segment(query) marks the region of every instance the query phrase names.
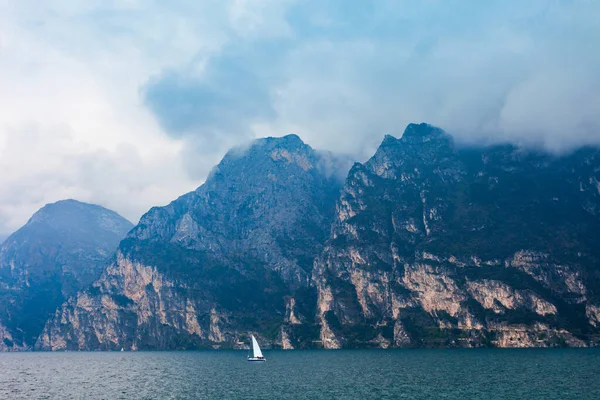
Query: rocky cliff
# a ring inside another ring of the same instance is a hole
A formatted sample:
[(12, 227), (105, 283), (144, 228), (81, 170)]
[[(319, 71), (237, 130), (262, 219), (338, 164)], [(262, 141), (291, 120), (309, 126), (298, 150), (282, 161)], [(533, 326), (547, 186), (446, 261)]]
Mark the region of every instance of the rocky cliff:
[(433, 126), (410, 124), (400, 140), (388, 135), (370, 161), (352, 166), (343, 185), (330, 176), (331, 156), (317, 153), (295, 136), (259, 140), (247, 149), (230, 151), (202, 186), (165, 207), (151, 209), (120, 245), (116, 257), (100, 279), (65, 303), (47, 324), (36, 346), (43, 350), (110, 349), (176, 349), (243, 346), (251, 332), (264, 344), (286, 348), (321, 347), (465, 347), (584, 346), (598, 344), (600, 329), (600, 156), (599, 149), (585, 148), (561, 157), (507, 145), (482, 148), (457, 148), (449, 135)]
[(34, 345), (47, 320), (64, 301), (97, 279), (112, 256), (120, 241), (133, 226), (117, 214), (99, 206), (67, 200), (45, 206), (32, 217), (27, 224), (8, 238), (0, 248), (0, 351), (28, 349)]
[(166, 206), (151, 209), (120, 245), (116, 259), (99, 280), (65, 304), (47, 325), (36, 348), (53, 350), (72, 349), (178, 349), (210, 347), (236, 347), (251, 332), (285, 347), (309, 346), (311, 339), (319, 336), (314, 317), (316, 293), (311, 281), (314, 259), (322, 250), (327, 237), (341, 183), (331, 172), (331, 166), (337, 164), (331, 155), (317, 153), (293, 134), (282, 138), (269, 138), (256, 141), (248, 148), (231, 150), (212, 172), (203, 186)]
[(600, 292), (600, 249), (597, 244), (600, 233), (600, 150), (582, 149), (568, 156), (558, 157), (506, 146), (477, 149), (456, 149), (451, 137), (436, 127), (410, 124), (400, 140), (387, 136), (376, 153), (366, 164), (356, 164), (350, 172), (338, 203), (331, 235), (314, 271), (314, 282), (318, 290), (318, 316), (321, 326), (320, 338), (325, 347), (490, 346), (511, 347), (568, 345), (582, 346), (598, 342), (598, 304)]

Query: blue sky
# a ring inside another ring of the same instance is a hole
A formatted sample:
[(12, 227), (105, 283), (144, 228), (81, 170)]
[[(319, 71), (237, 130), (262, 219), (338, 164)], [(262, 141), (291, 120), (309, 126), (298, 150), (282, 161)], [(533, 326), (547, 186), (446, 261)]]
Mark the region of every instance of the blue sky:
[(600, 142), (600, 51), (600, 2), (592, 0), (464, 1), (451, 0), (307, 1), (266, 0), (152, 1), (0, 0), (0, 129), (0, 166), (5, 172), (0, 178), (0, 233), (14, 230), (44, 203), (69, 197), (99, 203), (135, 220), (152, 205), (160, 205), (201, 184), (210, 169), (230, 147), (258, 137), (297, 133), (313, 147), (351, 154), (362, 161), (374, 151), (385, 133), (400, 136), (407, 123), (426, 121), (446, 129), (462, 142), (492, 143), (507, 141), (559, 151)]

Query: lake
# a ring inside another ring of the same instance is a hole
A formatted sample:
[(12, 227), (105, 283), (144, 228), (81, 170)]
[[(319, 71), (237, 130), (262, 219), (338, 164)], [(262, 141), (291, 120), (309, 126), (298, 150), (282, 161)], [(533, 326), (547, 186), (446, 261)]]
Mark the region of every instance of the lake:
[(426, 350), (412, 350), (266, 351), (267, 363), (250, 363), (245, 360), (246, 352), (240, 351), (76, 353), (0, 353), (0, 399), (298, 399), (563, 399), (600, 399), (600, 349), (526, 349), (518, 350), (486, 349)]

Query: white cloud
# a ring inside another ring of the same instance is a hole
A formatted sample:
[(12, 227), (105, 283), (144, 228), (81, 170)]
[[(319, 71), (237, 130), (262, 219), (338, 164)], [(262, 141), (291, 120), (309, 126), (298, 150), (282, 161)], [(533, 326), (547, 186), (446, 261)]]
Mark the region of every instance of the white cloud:
[[(95, 202), (116, 210), (135, 222), (149, 207), (166, 203), (179, 195), (196, 187), (200, 182), (190, 179), (183, 166), (181, 158), (182, 143), (168, 138), (160, 129), (140, 98), (140, 87), (149, 77), (172, 64), (183, 62), (191, 52), (203, 47), (209, 52), (220, 48), (219, 30), (210, 29), (211, 37), (195, 27), (194, 14), (142, 9), (140, 3), (132, 2), (125, 8), (122, 3), (106, 6), (101, 2), (52, 2), (23, 1), (0, 4), (0, 147), (0, 216), (3, 220), (0, 233), (9, 233), (22, 225), (33, 212), (46, 203), (66, 198)], [(204, 11), (195, 6), (195, 12)]]
[(559, 151), (586, 144), (600, 144), (600, 80), (596, 78), (600, 69), (600, 54), (595, 48), (600, 37), (600, 23), (589, 16), (600, 14), (600, 2), (449, 2), (430, 1), (412, 5), (406, 2), (388, 3), (388, 17), (376, 12), (362, 20), (365, 33), (315, 37), (291, 48), (284, 63), (287, 78), (283, 84), (273, 88), (274, 100), (278, 117), (273, 123), (277, 130), (292, 130), (318, 146), (368, 155), (379, 142), (383, 132), (399, 136), (409, 122), (429, 122), (450, 131), (461, 141), (485, 143), (507, 141)]
[[(316, 148), (356, 154), (360, 160), (370, 156), (386, 132), (399, 136), (407, 123), (424, 121), (441, 126), (462, 140), (485, 142), (509, 141), (540, 145), (557, 150), (584, 144), (600, 144), (600, 55), (598, 51), (600, 3), (595, 1), (491, 0), (485, 2), (384, 0), (355, 2), (350, 7), (346, 1), (249, 0), (161, 1), (0, 0), (0, 169), (0, 234), (16, 229), (42, 204), (68, 197), (100, 203), (135, 221), (149, 206), (163, 204), (198, 185), (228, 147), (248, 138), (294, 132)], [(157, 121), (186, 127), (185, 132), (168, 132)], [(158, 94), (153, 108), (149, 108), (147, 93)]]
[(167, 203), (180, 193), (193, 189), (196, 185), (188, 181), (182, 167), (177, 144), (168, 144), (161, 152), (149, 151), (144, 155), (133, 145), (124, 142), (109, 150), (76, 141), (68, 126), (57, 126), (53, 128), (45, 128), (31, 124), (7, 131), (0, 161), (0, 169), (5, 172), (0, 175), (0, 218), (8, 228), (6, 233), (19, 227), (39, 208), (47, 203), (67, 198), (73, 198), (99, 204), (118, 211), (134, 222), (141, 213), (154, 205)]

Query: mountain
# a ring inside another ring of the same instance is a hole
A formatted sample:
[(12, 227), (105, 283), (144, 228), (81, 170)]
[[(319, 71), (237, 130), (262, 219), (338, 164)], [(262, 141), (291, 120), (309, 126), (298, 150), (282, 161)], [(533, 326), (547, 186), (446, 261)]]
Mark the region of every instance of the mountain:
[(321, 253), (328, 234), (342, 182), (331, 172), (337, 164), (334, 156), (316, 152), (294, 134), (283, 137), (257, 140), (248, 148), (231, 150), (213, 171), (201, 187), (166, 206), (151, 209), (121, 243), (115, 259), (99, 280), (66, 303), (48, 323), (36, 347), (47, 350), (78, 349), (181, 349), (213, 346), (234, 347), (251, 332), (287, 347), (298, 346), (308, 347), (312, 339), (319, 336), (314, 316), (316, 293), (311, 281), (314, 259)]
[(559, 157), (506, 145), (475, 149), (457, 149), (451, 137), (441, 130), (426, 124), (410, 124), (400, 140), (387, 136), (375, 155), (366, 164), (355, 164), (351, 170), (339, 200), (330, 236), (314, 270), (314, 282), (318, 289), (318, 316), (321, 326), (320, 336), (325, 347), (388, 347), (495, 346), (504, 347), (559, 346), (581, 346), (599, 342), (600, 312), (600, 153), (598, 149), (585, 148), (567, 156)]
[(47, 320), (64, 301), (97, 279), (121, 240), (132, 227), (132, 224), (117, 214), (100, 206), (82, 203), (72, 200), (67, 200), (47, 205), (33, 215), (26, 225), (10, 236), (0, 247), (0, 351), (28, 349), (34, 345)]
[(426, 124), (409, 125), (400, 140), (387, 135), (373, 157), (365, 163), (354, 164), (341, 184), (331, 174), (333, 156), (315, 152), (295, 135), (257, 140), (249, 148), (230, 151), (201, 187), (164, 207), (151, 209), (120, 244), (115, 259), (96, 282), (67, 301), (48, 322), (35, 347), (44, 350), (175, 349), (243, 347), (250, 333), (260, 337), (261, 344), (284, 348), (395, 347), (464, 347), (583, 346), (600, 344), (600, 156), (600, 149), (584, 148), (563, 157), (506, 145), (478, 148), (459, 148), (445, 131)]

